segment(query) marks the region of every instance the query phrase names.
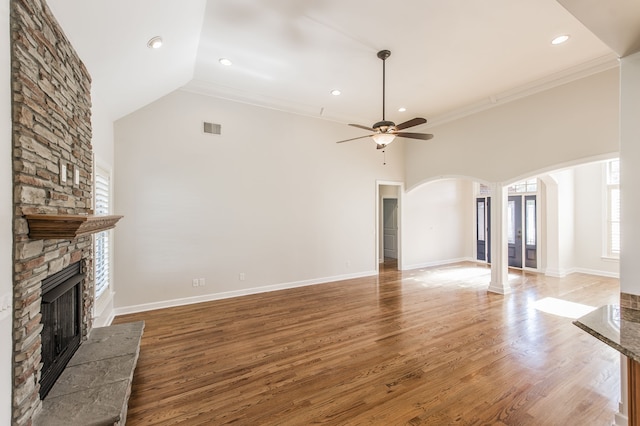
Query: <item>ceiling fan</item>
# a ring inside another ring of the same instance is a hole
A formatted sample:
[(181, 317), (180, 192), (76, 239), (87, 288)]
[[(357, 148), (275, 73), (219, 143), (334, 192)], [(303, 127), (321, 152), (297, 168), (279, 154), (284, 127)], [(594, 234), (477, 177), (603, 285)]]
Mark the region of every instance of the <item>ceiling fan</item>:
[(355, 124), (348, 125), (373, 132), (373, 134), (339, 141), (336, 143), (342, 143), (367, 137), (371, 137), (377, 145), (377, 149), (383, 149), (397, 137), (401, 137), (413, 139), (428, 140), (433, 138), (433, 134), (429, 134), (406, 132), (402, 132), (402, 130), (428, 122), (423, 118), (415, 118), (396, 125), (394, 122), (385, 120), (385, 62), (391, 53), (389, 50), (382, 50), (377, 53), (377, 57), (383, 61), (383, 89), (382, 120), (376, 123), (371, 127)]

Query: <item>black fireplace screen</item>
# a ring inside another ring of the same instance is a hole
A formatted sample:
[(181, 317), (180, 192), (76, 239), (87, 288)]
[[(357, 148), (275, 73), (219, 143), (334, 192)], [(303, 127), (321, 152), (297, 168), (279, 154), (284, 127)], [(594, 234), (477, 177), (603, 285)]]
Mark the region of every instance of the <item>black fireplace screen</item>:
[(82, 299), (82, 283), (84, 276), (81, 272), (81, 266), (78, 262), (71, 265), (60, 272), (46, 278), (42, 283), (42, 301), (41, 308), (43, 328), (41, 333), (43, 366), (41, 374), (40, 387), (40, 396), (43, 400), (80, 344), (81, 338)]

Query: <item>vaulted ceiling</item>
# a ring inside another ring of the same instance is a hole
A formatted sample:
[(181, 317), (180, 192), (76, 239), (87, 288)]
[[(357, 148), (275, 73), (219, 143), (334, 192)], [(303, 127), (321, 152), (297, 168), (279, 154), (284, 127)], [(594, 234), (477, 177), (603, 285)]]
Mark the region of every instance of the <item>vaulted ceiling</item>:
[[(617, 54), (555, 0), (348, 0), (50, 0), (48, 4), (93, 76), (94, 95), (115, 120), (178, 88), (204, 94), (337, 121), (370, 125), (382, 117), (382, 63), (375, 53), (384, 48), (393, 52), (386, 63), (386, 116), (397, 123), (419, 115), (435, 121), (494, 104), (575, 78), (617, 65)], [(161, 35), (165, 44), (158, 50), (147, 48), (148, 39)], [(555, 46), (550, 41), (559, 34), (570, 34), (569, 42)], [(231, 59), (233, 66), (220, 65), (219, 58)], [(334, 97), (330, 92), (338, 88), (342, 94)]]

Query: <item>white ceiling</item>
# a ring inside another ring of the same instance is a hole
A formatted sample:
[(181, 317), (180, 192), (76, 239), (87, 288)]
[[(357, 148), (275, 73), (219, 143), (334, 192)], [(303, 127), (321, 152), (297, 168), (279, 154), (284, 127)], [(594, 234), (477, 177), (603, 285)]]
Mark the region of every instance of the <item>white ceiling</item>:
[[(370, 125), (382, 118), (382, 62), (375, 54), (383, 48), (393, 52), (386, 63), (386, 118), (398, 122), (420, 115), (434, 122), (474, 108), (480, 108), (615, 65), (617, 55), (554, 0), (256, 0), (50, 0), (48, 4), (93, 76), (94, 95), (115, 120), (178, 88), (302, 114)], [(146, 45), (149, 38), (160, 34), (166, 43), (160, 50), (150, 50)], [(551, 38), (566, 33), (572, 37), (565, 45), (551, 46)], [(217, 60), (222, 57), (232, 60), (234, 66), (224, 67)], [(343, 91), (341, 97), (329, 94), (333, 88)], [(397, 112), (399, 106), (407, 107), (407, 112)]]

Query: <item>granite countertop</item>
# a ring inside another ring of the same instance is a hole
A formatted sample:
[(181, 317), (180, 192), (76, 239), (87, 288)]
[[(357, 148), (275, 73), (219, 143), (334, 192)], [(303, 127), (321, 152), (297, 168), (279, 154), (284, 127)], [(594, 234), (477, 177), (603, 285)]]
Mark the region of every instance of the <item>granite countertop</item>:
[(640, 311), (626, 308), (622, 308), (617, 305), (605, 305), (580, 318), (572, 323), (598, 339), (617, 350), (627, 357), (640, 363)]

